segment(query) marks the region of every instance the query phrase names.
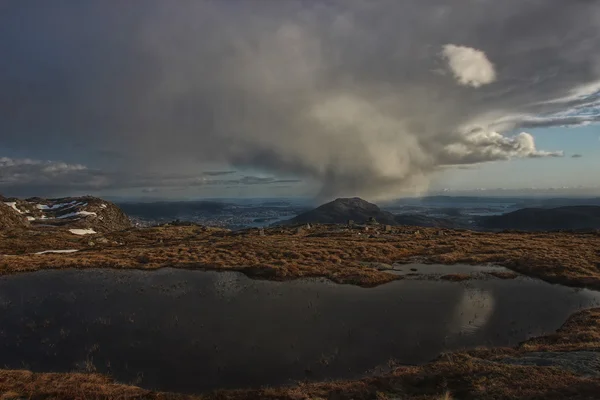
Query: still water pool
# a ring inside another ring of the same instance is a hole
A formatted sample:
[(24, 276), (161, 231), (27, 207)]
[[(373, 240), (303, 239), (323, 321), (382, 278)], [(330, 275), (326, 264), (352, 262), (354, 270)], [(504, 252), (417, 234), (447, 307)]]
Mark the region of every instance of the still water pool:
[(8, 368), (27, 368), (38, 371), (94, 370), (112, 375), (116, 380), (152, 389), (183, 392), (199, 392), (216, 388), (250, 387), (285, 384), (306, 379), (356, 378), (377, 371), (391, 359), (407, 364), (425, 363), (445, 351), (478, 346), (501, 346), (514, 345), (530, 337), (555, 331), (574, 311), (600, 305), (600, 293), (554, 285), (522, 277), (513, 280), (477, 279), (459, 283), (422, 279), (407, 279), (368, 289), (317, 280), (278, 282), (252, 280), (239, 273), (165, 269), (154, 271), (90, 270), (51, 270), (0, 277), (0, 364)]

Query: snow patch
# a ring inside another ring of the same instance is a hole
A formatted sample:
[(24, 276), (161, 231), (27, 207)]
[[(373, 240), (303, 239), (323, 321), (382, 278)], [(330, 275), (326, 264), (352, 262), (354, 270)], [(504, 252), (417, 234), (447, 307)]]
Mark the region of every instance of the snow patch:
[(101, 204), (100, 207), (104, 209), (108, 207), (107, 206), (106, 204)]
[(67, 249), (65, 250), (48, 250), (34, 253), (34, 254), (39, 255), (47, 254), (52, 253), (73, 253), (78, 251), (80, 250), (74, 249)]
[(76, 235), (81, 235), (96, 234), (96, 232), (92, 229), (69, 229), (70, 232)]
[(10, 207), (14, 209), (14, 210), (20, 214), (24, 213), (20, 211), (16, 206), (16, 202), (6, 202), (3, 204), (5, 204)]
[(28, 216), (26, 217), (28, 221), (33, 221), (37, 219), (31, 216)]
[(94, 212), (80, 211), (76, 212), (74, 212), (66, 214), (56, 217), (58, 219), (62, 219), (69, 218), (77, 216), (96, 216), (98, 215)]
[[(36, 205), (37, 208), (41, 210), (55, 210), (66, 207), (69, 208), (73, 206), (78, 205), (77, 201), (70, 201), (72, 202), (64, 203), (60, 203), (49, 206), (40, 204)], [(79, 203), (81, 205), (87, 205), (87, 203)]]

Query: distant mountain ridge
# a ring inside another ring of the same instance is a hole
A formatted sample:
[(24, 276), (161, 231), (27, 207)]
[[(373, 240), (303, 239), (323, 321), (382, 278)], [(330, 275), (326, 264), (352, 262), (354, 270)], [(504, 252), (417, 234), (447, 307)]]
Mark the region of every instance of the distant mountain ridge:
[(484, 216), (476, 218), (468, 223), (455, 218), (435, 217), (418, 213), (408, 214), (395, 214), (382, 210), (376, 205), (359, 198), (340, 198), (303, 213), (282, 223), (286, 224), (319, 223), (345, 224), (350, 220), (360, 224), (365, 223), (374, 218), (378, 223), (390, 225), (400, 225), (454, 229), (491, 230), (512, 230), (535, 231), (566, 230), (600, 229), (600, 206), (573, 206), (553, 208), (527, 208), (495, 216)]
[(483, 217), (479, 219), (478, 224), (481, 228), (494, 230), (503, 229), (509, 229), (533, 231), (566, 230), (595, 229), (600, 229), (600, 206), (566, 206), (568, 207), (546, 208), (526, 208), (501, 215), (495, 216)]
[(121, 209), (112, 203), (92, 196), (49, 199), (34, 197), (26, 199), (0, 197), (1, 206), (0, 211), (0, 229), (12, 229), (38, 226), (76, 229), (91, 232), (106, 232), (130, 228), (132, 225), (129, 219)]
[(439, 203), (454, 204), (466, 204), (464, 203), (478, 204), (482, 203), (489, 204), (511, 204), (516, 208), (551, 208), (584, 205), (593, 205), (600, 206), (600, 197), (517, 197), (513, 196), (509, 197), (485, 196), (450, 196), (438, 195), (436, 196), (430, 196), (411, 198), (403, 198), (392, 201), (391, 204), (406, 205), (423, 205)]

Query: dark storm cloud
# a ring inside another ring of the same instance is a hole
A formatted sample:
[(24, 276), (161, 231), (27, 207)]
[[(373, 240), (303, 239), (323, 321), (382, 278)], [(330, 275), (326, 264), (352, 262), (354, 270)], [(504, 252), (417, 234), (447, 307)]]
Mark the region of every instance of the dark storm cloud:
[(149, 0), (141, 7), (122, 1), (16, 1), (8, 1), (0, 11), (0, 147), (39, 159), (51, 159), (86, 168), (69, 172), (64, 185), (91, 185), (160, 187), (162, 181), (174, 186), (202, 185), (196, 174), (204, 164), (256, 169), (320, 182), (322, 196), (361, 195), (373, 198), (394, 196), (397, 190), (426, 187), (430, 175), (444, 165), (463, 165), (522, 157), (541, 157), (562, 155), (537, 149), (532, 136), (521, 132), (532, 127), (578, 125), (598, 121), (596, 92), (600, 89), (600, 2), (565, 0), (443, 0), (319, 1), (179, 1), (175, 3)]

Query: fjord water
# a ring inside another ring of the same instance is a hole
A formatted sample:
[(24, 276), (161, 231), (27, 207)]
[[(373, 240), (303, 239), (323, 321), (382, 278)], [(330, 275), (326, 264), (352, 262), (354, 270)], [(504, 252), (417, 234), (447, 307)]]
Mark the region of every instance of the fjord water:
[(278, 282), (252, 280), (238, 273), (164, 269), (159, 271), (77, 270), (43, 271), (0, 278), (0, 361), (5, 368), (27, 368), (37, 371), (62, 371), (85, 370), (110, 374), (118, 381), (158, 390), (196, 392), (217, 388), (248, 387), (285, 384), (304, 379), (355, 378), (377, 371), (391, 359), (407, 364), (427, 362), (443, 352), (467, 347), (514, 345), (530, 337), (555, 331), (575, 310), (600, 305), (600, 293), (557, 286), (526, 278), (510, 280), (478, 279), (460, 283), (425, 280), (403, 280), (369, 289), (317, 280)]

